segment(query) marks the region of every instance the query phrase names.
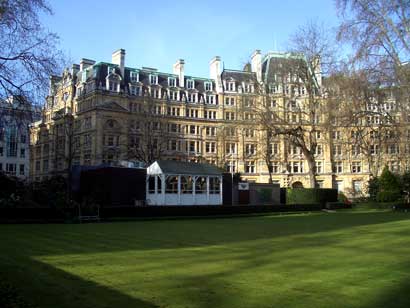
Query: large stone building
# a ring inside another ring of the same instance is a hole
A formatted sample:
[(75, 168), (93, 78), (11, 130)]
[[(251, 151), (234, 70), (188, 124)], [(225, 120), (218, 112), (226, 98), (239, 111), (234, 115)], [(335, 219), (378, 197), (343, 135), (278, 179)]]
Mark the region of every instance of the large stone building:
[[(58, 77), (54, 76), (50, 78), (50, 92), (44, 109), (43, 120), (35, 124), (32, 130), (32, 153), (31, 176), (33, 180), (40, 180), (53, 174), (66, 172), (67, 168), (77, 165), (121, 164), (126, 161), (145, 165), (157, 159), (171, 159), (191, 161), (206, 161), (219, 166), (232, 173), (239, 172), (249, 181), (264, 182), (272, 181), (284, 186), (310, 186), (309, 170), (314, 169), (316, 184), (323, 187), (335, 187), (344, 191), (361, 191), (369, 178), (371, 165), (366, 152), (361, 151), (353, 141), (353, 130), (349, 127), (339, 126), (331, 121), (323, 87), (319, 59), (315, 66), (307, 65), (309, 85), (299, 82), (299, 77), (293, 75), (289, 63), (303, 63), (304, 58), (299, 55), (271, 52), (263, 55), (258, 50), (253, 53), (250, 63), (242, 70), (222, 69), (220, 57), (215, 57), (209, 62), (210, 77), (206, 78), (186, 75), (184, 60), (179, 60), (174, 64), (172, 73), (163, 73), (154, 68), (144, 67), (138, 69), (125, 66), (125, 51), (121, 49), (113, 53), (111, 63), (82, 59), (79, 65), (75, 64)], [(273, 117), (282, 114), (285, 127), (300, 127), (307, 107), (313, 96), (318, 107), (313, 120), (308, 124), (310, 137), (314, 135), (314, 166), (310, 168), (304, 152), (294, 141), (283, 134), (273, 134), (275, 127), (266, 128), (261, 119), (268, 114)], [(401, 155), (400, 145), (395, 142), (388, 146), (383, 161), (396, 171), (407, 166)], [(373, 145), (373, 155), (379, 151), (381, 145)]]
[(39, 117), (40, 112), (28, 103), (25, 99), (20, 96), (11, 96), (4, 100), (0, 100), (0, 171), (12, 176), (16, 176), (22, 179), (26, 179), (29, 175), (29, 159), (30, 155), (29, 150), (29, 125)]

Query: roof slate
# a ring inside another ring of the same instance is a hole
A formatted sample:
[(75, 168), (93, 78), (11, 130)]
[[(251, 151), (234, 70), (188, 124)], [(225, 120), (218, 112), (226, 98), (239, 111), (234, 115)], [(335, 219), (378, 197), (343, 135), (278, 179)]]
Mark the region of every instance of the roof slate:
[(164, 174), (176, 174), (199, 175), (213, 175), (218, 176), (222, 175), (222, 170), (215, 166), (210, 164), (202, 163), (185, 162), (169, 160), (159, 160), (156, 161)]
[(256, 73), (252, 72), (241, 71), (231, 70), (224, 70), (222, 73), (221, 78), (224, 79), (222, 80), (231, 78), (238, 82), (257, 82)]

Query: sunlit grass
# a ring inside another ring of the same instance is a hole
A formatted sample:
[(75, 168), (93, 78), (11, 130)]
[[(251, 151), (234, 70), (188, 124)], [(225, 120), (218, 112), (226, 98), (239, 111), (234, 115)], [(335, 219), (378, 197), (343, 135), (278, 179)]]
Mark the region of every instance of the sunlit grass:
[(330, 307), (410, 307), (410, 213), (377, 212), (363, 213), (353, 211), (327, 214), (269, 216), (215, 219), (169, 220), (73, 225), (0, 225), (0, 241), (3, 252), (0, 256), (0, 277), (16, 285), (29, 301), (41, 307)]

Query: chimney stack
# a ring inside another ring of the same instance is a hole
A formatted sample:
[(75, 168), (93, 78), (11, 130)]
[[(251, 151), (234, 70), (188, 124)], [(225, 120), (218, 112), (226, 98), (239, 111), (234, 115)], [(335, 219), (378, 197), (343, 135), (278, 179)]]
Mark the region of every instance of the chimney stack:
[(185, 63), (183, 59), (179, 59), (173, 66), (173, 74), (174, 74), (178, 75), (179, 81), (179, 87), (184, 87), (184, 65)]
[(124, 79), (125, 61), (125, 50), (123, 49), (118, 49), (118, 50), (112, 53), (112, 63), (118, 65), (120, 69), (121, 75)]
[(209, 64), (210, 66), (210, 78), (215, 80), (219, 77), (220, 73), (221, 59), (219, 56), (215, 56), (210, 62)]
[(221, 93), (223, 91), (222, 87), (221, 74), (221, 59), (219, 56), (215, 56), (210, 62), (209, 64), (210, 68), (210, 78), (214, 80), (215, 80), (216, 85), (216, 89), (217, 93)]
[(93, 60), (82, 58), (80, 61), (80, 71), (82, 71), (88, 67), (94, 65), (95, 63), (95, 61)]
[(261, 51), (259, 50), (255, 50), (251, 57), (251, 70), (256, 73), (257, 79), (258, 82), (262, 82), (262, 58)]

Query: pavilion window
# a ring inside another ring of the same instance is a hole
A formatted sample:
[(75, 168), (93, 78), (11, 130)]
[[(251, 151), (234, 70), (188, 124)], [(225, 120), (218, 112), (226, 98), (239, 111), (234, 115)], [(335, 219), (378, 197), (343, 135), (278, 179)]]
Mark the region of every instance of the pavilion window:
[(207, 190), (207, 186), (206, 177), (198, 177), (195, 183), (195, 193), (198, 194), (205, 194)]
[(181, 193), (184, 194), (192, 194), (193, 188), (193, 184), (192, 177), (188, 176), (181, 176)]
[(166, 180), (166, 193), (177, 194), (178, 192), (178, 177), (176, 176), (168, 176)]
[(209, 183), (210, 187), (209, 192), (211, 194), (219, 194), (220, 192), (220, 179), (216, 177), (210, 177), (209, 179)]
[(147, 189), (149, 189), (149, 193), (153, 194), (156, 193), (155, 186), (155, 176), (150, 176), (149, 178), (149, 182), (148, 184), (149, 188)]

